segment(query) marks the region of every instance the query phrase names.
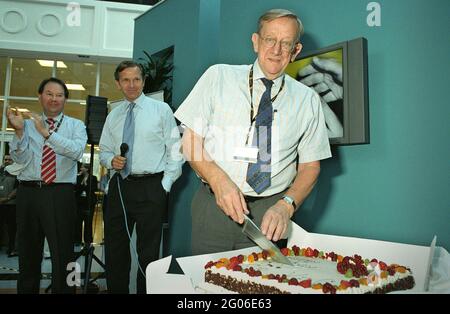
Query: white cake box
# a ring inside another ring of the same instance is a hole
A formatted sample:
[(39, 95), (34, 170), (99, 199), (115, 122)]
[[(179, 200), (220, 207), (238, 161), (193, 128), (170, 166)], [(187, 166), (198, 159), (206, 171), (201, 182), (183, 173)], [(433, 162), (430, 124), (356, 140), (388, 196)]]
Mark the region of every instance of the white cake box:
[[(436, 239), (434, 239), (430, 247), (405, 244), (358, 238), (309, 233), (292, 221), (288, 238), (288, 247), (295, 245), (302, 247), (310, 247), (326, 252), (334, 252), (344, 256), (357, 254), (365, 258), (376, 258), (390, 264), (399, 264), (410, 268), (415, 280), (415, 287), (407, 292), (418, 293), (428, 291), (431, 264)], [(176, 259), (185, 275), (167, 273), (173, 257), (169, 256), (149, 264), (146, 269), (147, 287), (147, 293), (158, 294), (185, 294), (204, 293), (204, 290), (197, 288), (204, 282), (204, 266), (210, 261), (214, 261), (224, 257), (230, 258), (239, 254), (248, 255), (262, 250), (256, 246), (249, 248), (224, 252), (178, 258)]]

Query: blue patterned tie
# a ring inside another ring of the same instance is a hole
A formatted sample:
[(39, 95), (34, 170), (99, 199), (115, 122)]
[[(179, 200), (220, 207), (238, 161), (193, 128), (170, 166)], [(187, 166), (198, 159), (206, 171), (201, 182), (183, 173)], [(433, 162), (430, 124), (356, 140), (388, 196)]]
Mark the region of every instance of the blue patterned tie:
[(125, 167), (122, 169), (121, 174), (122, 178), (126, 178), (131, 172), (133, 146), (134, 142), (135, 124), (133, 113), (133, 110), (135, 106), (135, 103), (130, 103), (128, 107), (128, 111), (124, 125), (122, 143), (127, 143), (129, 148), (125, 156), (127, 160)]
[(262, 95), (255, 123), (255, 130), (253, 138), (252, 145), (258, 147), (258, 152), (257, 163), (250, 163), (248, 167), (246, 179), (247, 182), (257, 194), (260, 194), (270, 186), (271, 182), (271, 132), (273, 113), (271, 98), (271, 88), (274, 82), (263, 77), (262, 80), (266, 88), (265, 92)]

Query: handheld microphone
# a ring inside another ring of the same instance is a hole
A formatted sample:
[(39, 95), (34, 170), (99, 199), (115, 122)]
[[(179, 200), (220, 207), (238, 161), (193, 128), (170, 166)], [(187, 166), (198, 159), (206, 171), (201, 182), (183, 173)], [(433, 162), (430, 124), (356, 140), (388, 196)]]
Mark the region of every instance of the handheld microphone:
[(120, 155), (121, 157), (125, 157), (125, 154), (128, 152), (129, 148), (128, 144), (126, 143), (122, 143), (120, 146)]

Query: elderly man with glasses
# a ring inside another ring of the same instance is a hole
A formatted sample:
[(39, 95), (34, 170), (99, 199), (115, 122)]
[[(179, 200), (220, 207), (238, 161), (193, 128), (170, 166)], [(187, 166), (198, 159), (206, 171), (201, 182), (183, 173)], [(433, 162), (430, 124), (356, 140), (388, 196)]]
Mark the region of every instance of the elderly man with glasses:
[(243, 248), (255, 245), (240, 230), (246, 214), (256, 222), (269, 240), (277, 241), (285, 235), (290, 218), (314, 187), (320, 171), (320, 161), (331, 156), (326, 126), (319, 96), (310, 88), (284, 74), (287, 65), (294, 60), (301, 50), (300, 36), (303, 31), (302, 23), (294, 13), (281, 9), (274, 9), (265, 13), (259, 18), (257, 30), (251, 38), (258, 59), (251, 65), (213, 65), (205, 72), (175, 114), (185, 127), (183, 139), (183, 153), (196, 173), (203, 181), (192, 202), (192, 254), (202, 254)]

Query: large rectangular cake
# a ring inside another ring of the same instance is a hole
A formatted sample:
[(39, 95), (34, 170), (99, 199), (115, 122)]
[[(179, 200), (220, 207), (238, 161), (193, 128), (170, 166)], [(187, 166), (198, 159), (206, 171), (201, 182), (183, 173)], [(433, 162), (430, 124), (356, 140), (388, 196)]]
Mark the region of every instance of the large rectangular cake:
[(285, 248), (280, 251), (291, 260), (294, 266), (287, 265), (276, 262), (271, 258), (271, 254), (266, 251), (251, 254), (247, 256), (241, 255), (230, 258), (222, 258), (217, 261), (210, 261), (205, 266), (205, 282), (232, 291), (240, 293), (283, 293), (332, 293), (385, 293), (393, 291), (410, 289), (414, 287), (414, 279), (411, 272), (407, 267), (395, 264), (388, 264), (375, 258), (365, 259), (358, 255), (348, 256), (339, 255), (333, 252), (325, 253), (316, 249), (293, 246), (292, 248)]

